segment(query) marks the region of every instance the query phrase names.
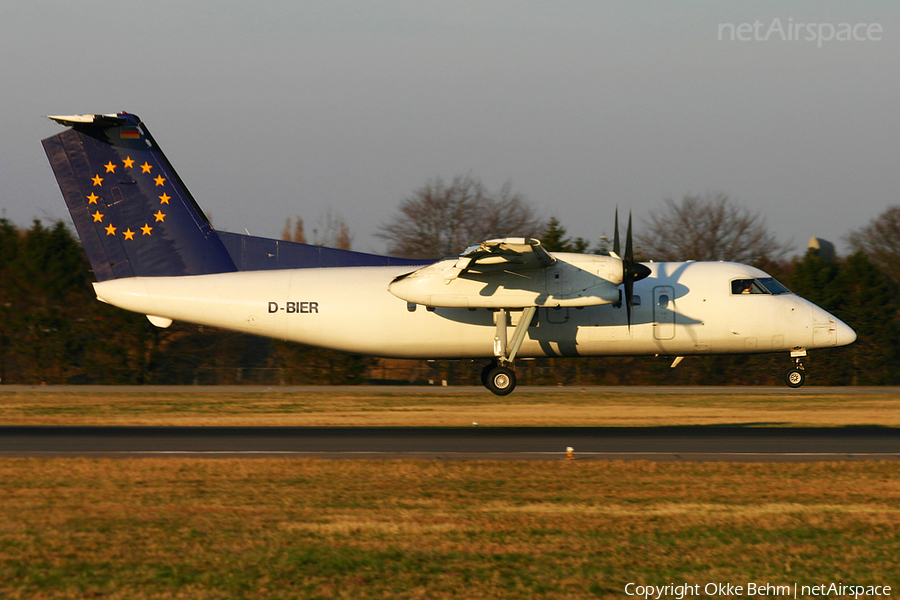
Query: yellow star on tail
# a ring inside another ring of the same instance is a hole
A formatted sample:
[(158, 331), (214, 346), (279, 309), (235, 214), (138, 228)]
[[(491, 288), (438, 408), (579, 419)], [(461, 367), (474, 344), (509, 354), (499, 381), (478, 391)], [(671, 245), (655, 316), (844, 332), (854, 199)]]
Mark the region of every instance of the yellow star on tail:
[(141, 227), (142, 233), (143, 231), (142, 235), (146, 235), (150, 236), (153, 228), (148, 225), (150, 224), (145, 224), (145, 226)]
[(116, 165), (111, 162), (113, 161), (109, 161), (105, 166), (107, 174), (108, 173), (114, 173), (116, 168)]
[(117, 228), (110, 224), (109, 226), (105, 228), (107, 235), (115, 235)]
[(132, 168), (134, 163), (134, 159), (131, 159), (130, 156), (129, 156), (122, 160), (125, 167), (126, 168)]
[(102, 222), (104, 215), (98, 211), (92, 214), (95, 223), (96, 222)]
[(125, 239), (128, 240), (133, 240), (133, 238), (135, 234), (135, 232), (131, 231), (129, 227), (123, 234)]

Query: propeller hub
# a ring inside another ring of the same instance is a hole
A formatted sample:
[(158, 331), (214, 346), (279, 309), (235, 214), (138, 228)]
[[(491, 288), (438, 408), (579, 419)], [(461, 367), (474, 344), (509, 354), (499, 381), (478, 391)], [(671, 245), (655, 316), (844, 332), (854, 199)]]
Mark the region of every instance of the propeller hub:
[(625, 270), (625, 278), (635, 282), (646, 278), (652, 273), (651, 269), (644, 264), (631, 262), (631, 263), (626, 265)]

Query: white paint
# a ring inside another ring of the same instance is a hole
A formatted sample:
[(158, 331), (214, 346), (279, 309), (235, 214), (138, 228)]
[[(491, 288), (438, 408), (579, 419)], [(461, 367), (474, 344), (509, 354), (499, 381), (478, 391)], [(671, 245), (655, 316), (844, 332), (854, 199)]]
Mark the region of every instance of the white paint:
[[(492, 358), (496, 329), (492, 310), (446, 307), (409, 312), (406, 301), (387, 291), (392, 280), (409, 269), (404, 267), (349, 267), (229, 273), (187, 277), (127, 278), (93, 284), (98, 298), (121, 308), (164, 319), (185, 321), (365, 355), (407, 358)], [(841, 346), (854, 342), (857, 334), (837, 318), (795, 294), (769, 295), (764, 294), (732, 295), (731, 280), (768, 276), (762, 271), (739, 263), (650, 263), (651, 275), (635, 284), (635, 295), (644, 299), (634, 310), (631, 329), (626, 326), (624, 307), (608, 304), (571, 308), (539, 308), (536, 323), (529, 328), (519, 353), (519, 358), (552, 356), (672, 355), (756, 353)], [(670, 309), (675, 312), (672, 336), (660, 339), (654, 319), (654, 288), (671, 287)], [(578, 262), (564, 255), (568, 265)]]

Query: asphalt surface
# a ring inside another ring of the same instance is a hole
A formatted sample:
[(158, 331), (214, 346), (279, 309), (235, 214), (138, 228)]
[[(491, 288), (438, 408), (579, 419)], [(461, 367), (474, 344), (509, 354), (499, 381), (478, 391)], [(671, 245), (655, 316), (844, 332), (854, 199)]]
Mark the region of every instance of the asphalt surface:
[(408, 458), (458, 460), (563, 460), (570, 446), (575, 460), (727, 461), (732, 462), (793, 462), (835, 460), (900, 460), (900, 429), (873, 427), (820, 428), (785, 428), (718, 426), (641, 427), (630, 428), (584, 427), (409, 428), (403, 427), (128, 427), (0, 426), (0, 456), (59, 457), (154, 457), (177, 456), (204, 457), (317, 457), (341, 459), (380, 458)]
[[(0, 392), (18, 392), (37, 391), (45, 393), (66, 393), (70, 392), (91, 393), (316, 393), (410, 393), (433, 394), (490, 393), (480, 386), (446, 386), (374, 385), (352, 386), (293, 386), (231, 385), (209, 386), (170, 385), (124, 386), (106, 385), (0, 385)], [(794, 389), (783, 386), (553, 386), (518, 386), (514, 394), (531, 393), (549, 394), (582, 392), (595, 393), (661, 394), (690, 394), (695, 395), (718, 394), (773, 394), (796, 395), (838, 394), (858, 395), (881, 394), (893, 394), (900, 397), (900, 387), (850, 387), (806, 386)]]

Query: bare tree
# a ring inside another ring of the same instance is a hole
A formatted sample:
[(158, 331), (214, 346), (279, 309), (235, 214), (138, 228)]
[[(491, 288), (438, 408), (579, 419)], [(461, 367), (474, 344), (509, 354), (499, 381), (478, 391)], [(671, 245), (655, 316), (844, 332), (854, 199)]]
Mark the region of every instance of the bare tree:
[(661, 261), (675, 261), (688, 260), (709, 261), (724, 260), (752, 264), (783, 259), (791, 249), (791, 244), (779, 242), (774, 234), (768, 231), (763, 216), (734, 202), (725, 193), (707, 193), (702, 195), (686, 195), (679, 204), (670, 198), (665, 200), (665, 208), (642, 221), (642, 226), (635, 236), (643, 258)]
[(507, 183), (496, 193), (489, 193), (480, 181), (470, 176), (456, 176), (448, 187), (440, 177), (430, 181), (402, 200), (399, 209), (390, 223), (380, 226), (376, 235), (388, 241), (391, 255), (420, 258), (433, 258), (458, 254), (469, 246), (491, 238), (508, 237), (534, 237), (542, 230), (542, 224), (531, 207), (520, 194), (513, 192), (511, 184)]
[(337, 234), (335, 238), (335, 248), (346, 250), (351, 250), (353, 237), (350, 233), (349, 227), (345, 221), (341, 220), (339, 226)]
[[(353, 237), (345, 220), (329, 208), (318, 221), (313, 231), (313, 245), (349, 250), (352, 248)], [(304, 231), (304, 223), (301, 217), (297, 216), (292, 226), (292, 218), (287, 218), (281, 236), (281, 240), (303, 243), (308, 243)]]
[(317, 221), (317, 226), (313, 231), (314, 244), (318, 246), (322, 246), (347, 250), (351, 250), (353, 237), (350, 233), (349, 227), (341, 216), (336, 214), (329, 208), (322, 217)]
[(285, 226), (282, 232), (282, 240), (302, 243), (306, 243), (303, 219), (299, 216), (297, 216), (292, 229), (290, 216), (286, 220)]
[(854, 251), (861, 251), (883, 272), (896, 284), (900, 284), (900, 206), (892, 206), (887, 209), (867, 225), (849, 234), (847, 240)]

